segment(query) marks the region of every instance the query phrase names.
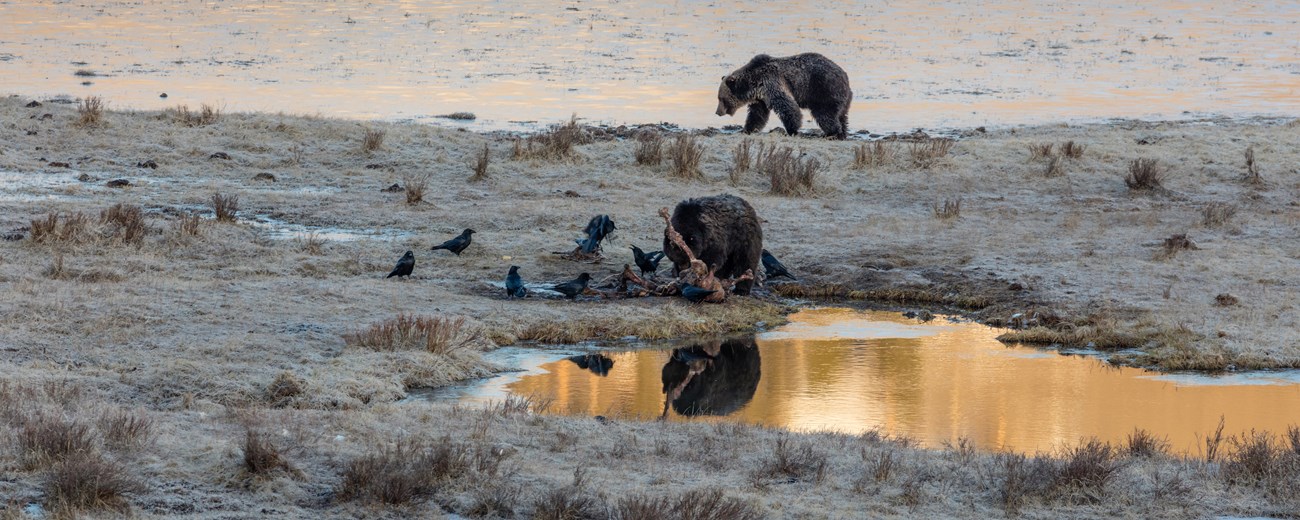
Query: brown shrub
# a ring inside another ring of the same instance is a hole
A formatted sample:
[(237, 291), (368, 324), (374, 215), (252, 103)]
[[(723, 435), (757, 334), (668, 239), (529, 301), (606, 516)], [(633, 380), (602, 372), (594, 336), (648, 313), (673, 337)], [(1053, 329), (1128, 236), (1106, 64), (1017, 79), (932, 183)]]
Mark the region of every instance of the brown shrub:
[(476, 327), (468, 325), (464, 317), (439, 317), (399, 314), (398, 316), (372, 325), (367, 329), (343, 335), (347, 344), (379, 351), (388, 352), (418, 349), (437, 354), (445, 354), (462, 349), (482, 340), (482, 332)]
[(386, 131), (381, 129), (376, 129), (366, 128), (362, 136), (361, 147), (362, 152), (369, 154), (379, 150), (382, 146), (386, 135)]
[(237, 216), (239, 199), (237, 195), (230, 195), (218, 193), (214, 193), (211, 198), (211, 204), (213, 208), (216, 220), (219, 222), (234, 222)]
[(814, 449), (810, 443), (802, 443), (797, 446), (793, 446), (791, 441), (785, 436), (781, 436), (776, 441), (773, 447), (772, 456), (759, 470), (762, 476), (783, 478), (818, 483), (822, 482), (825, 477), (827, 466), (827, 456), (823, 453)]
[(512, 153), (513, 160), (534, 160), (538, 159), (553, 160), (564, 160), (576, 158), (576, 146), (590, 142), (590, 138), (582, 128), (578, 125), (576, 116), (573, 116), (568, 123), (554, 126), (547, 131), (531, 136), (525, 139), (515, 141)]
[(1253, 146), (1248, 146), (1244, 153), (1246, 170), (1243, 179), (1252, 184), (1262, 184), (1263, 181), (1259, 166), (1256, 161)]
[(144, 491), (144, 485), (130, 476), (122, 466), (107, 460), (98, 454), (80, 453), (55, 465), (45, 478), (44, 491), (48, 500), (47, 504), (59, 517), (74, 518), (84, 511), (110, 510), (122, 513), (129, 511), (128, 495)]
[(466, 449), (444, 437), (440, 442), (430, 443), (415, 441), (400, 441), (389, 447), (385, 447), (351, 461), (344, 471), (342, 481), (337, 489), (338, 497), (346, 501), (356, 500), (389, 504), (404, 504), (431, 495), (439, 484), (465, 475), (471, 469), (471, 457)]
[(489, 145), (485, 143), (482, 152), (476, 157), (476, 161), (471, 166), (473, 174), (469, 179), (472, 182), (480, 182), (488, 179), (488, 168), (490, 161), (490, 149)]
[(120, 240), (124, 244), (140, 246), (149, 229), (145, 222), (143, 210), (140, 206), (119, 203), (101, 212), (100, 219), (101, 224), (112, 226), (111, 235)]
[(1078, 159), (1082, 157), (1087, 146), (1079, 144), (1072, 140), (1061, 144), (1060, 148), (1061, 154), (1067, 158), (1074, 159)]
[(1156, 255), (1156, 259), (1161, 260), (1172, 258), (1180, 251), (1193, 250), (1199, 249), (1197, 245), (1184, 234), (1174, 234), (1164, 240), (1162, 244), (1162, 248)]
[(909, 153), (913, 166), (923, 169), (928, 169), (937, 164), (939, 160), (948, 155), (954, 144), (953, 139), (943, 138), (929, 138), (910, 142)]
[(952, 220), (960, 217), (962, 199), (959, 197), (954, 199), (946, 199), (941, 203), (936, 201), (932, 206), (932, 211), (935, 217), (941, 220)]
[(296, 235), (294, 241), (297, 245), (300, 251), (312, 255), (322, 255), (326, 241), (323, 237), (314, 231), (309, 232)]
[(1031, 459), (1022, 454), (1014, 453), (999, 453), (992, 459), (993, 469), (989, 472), (997, 478), (999, 484), (997, 488), (999, 500), (1006, 511), (1015, 515), (1030, 497), (1046, 495), (1057, 480), (1059, 472), (1058, 463), (1047, 456), (1037, 456)]
[(51, 212), (43, 219), (33, 219), (30, 226), (31, 232), (31, 240), (36, 243), (70, 243), (74, 244), (90, 241), (93, 237), (88, 228), (89, 218), (83, 213), (74, 213), (60, 214)]
[(1224, 437), (1223, 432), (1225, 425), (1225, 419), (1222, 415), (1214, 433), (1205, 436), (1205, 457), (1207, 463), (1213, 463), (1218, 457)]
[(1228, 439), (1232, 447), (1221, 465), (1222, 475), (1230, 484), (1263, 484), (1286, 476), (1289, 472), (1284, 460), (1285, 452), (1272, 433), (1258, 432), (1252, 429), (1249, 433), (1243, 433), (1241, 437), (1233, 436)]
[(751, 169), (753, 140), (749, 138), (745, 138), (739, 143), (733, 151), (733, 162), (732, 167), (729, 171), (729, 175), (730, 181), (733, 186), (739, 185), (745, 173)]
[(100, 414), (98, 421), (98, 427), (105, 445), (109, 448), (120, 451), (131, 451), (144, 447), (152, 441), (154, 433), (154, 421), (142, 411), (134, 411), (122, 409), (113, 409)]
[(1032, 143), (1027, 146), (1030, 153), (1030, 160), (1048, 159), (1055, 156), (1053, 143)]
[(635, 156), (636, 164), (647, 166), (657, 166), (661, 164), (663, 159), (663, 153), (664, 139), (661, 134), (651, 131), (641, 133), (637, 137), (637, 144), (635, 150)]
[(40, 465), (63, 460), (80, 453), (91, 453), (96, 451), (97, 440), (92, 428), (88, 425), (78, 421), (38, 414), (26, 418), (18, 429), (16, 441), (20, 457), (28, 468), (34, 468)]
[(531, 519), (536, 520), (596, 520), (606, 518), (606, 506), (599, 498), (584, 492), (579, 487), (563, 487), (553, 489), (543, 494), (534, 501)]
[(876, 141), (869, 143), (862, 143), (854, 147), (854, 154), (853, 169), (864, 169), (868, 167), (873, 167), (882, 166), (891, 162), (896, 154), (895, 147), (888, 145), (883, 141)]
[(1221, 293), (1215, 296), (1215, 305), (1217, 306), (1226, 307), (1238, 305), (1240, 301), (1237, 297), (1227, 293)]
[(242, 448), (243, 456), (243, 467), (248, 474), (261, 477), (265, 477), (277, 471), (283, 471), (293, 474), (297, 471), (284, 457), (279, 446), (274, 443), (268, 435), (253, 427), (249, 427), (246, 432)]
[(771, 147), (759, 150), (756, 169), (762, 174), (768, 177), (770, 184), (770, 193), (778, 195), (790, 196), (815, 194), (817, 178), (823, 165), (816, 158), (810, 157), (805, 158), (802, 153), (798, 154), (791, 147)]
[(1207, 227), (1213, 228), (1222, 226), (1234, 217), (1238, 210), (1236, 206), (1228, 203), (1218, 202), (1213, 202), (1206, 205), (1202, 210), (1202, 224)]
[(1135, 428), (1133, 432), (1126, 437), (1126, 453), (1131, 456), (1150, 458), (1167, 454), (1170, 447), (1170, 444), (1167, 437), (1161, 438), (1156, 437), (1151, 433), (1146, 430)]
[(78, 106), (78, 118), (74, 124), (79, 127), (90, 127), (102, 125), (105, 106), (105, 102), (102, 97), (96, 96), (89, 96), (80, 100)]
[(181, 104), (172, 109), (164, 110), (164, 116), (170, 118), (174, 122), (187, 127), (194, 127), (207, 126), (216, 123), (221, 118), (221, 113), (219, 109), (207, 104), (202, 104), (198, 111), (191, 111), (187, 105)]
[(287, 371), (281, 371), (272, 381), (267, 388), (267, 396), (272, 405), (277, 407), (286, 405), (292, 399), (304, 393), (305, 389), (305, 384), (291, 372)]
[(430, 178), (428, 174), (405, 174), (402, 178), (407, 205), (414, 205), (423, 202), (423, 198), (428, 186)]
[(1155, 191), (1163, 189), (1162, 183), (1167, 174), (1167, 170), (1159, 164), (1158, 159), (1138, 158), (1129, 163), (1129, 173), (1124, 180), (1129, 189), (1133, 191)]
[(174, 233), (179, 236), (188, 236), (192, 237), (201, 235), (201, 218), (195, 214), (184, 214), (172, 222), (172, 228)]
[(1108, 443), (1104, 443), (1094, 437), (1073, 448), (1067, 449), (1063, 455), (1063, 460), (1055, 485), (1072, 487), (1093, 492), (1097, 495), (1104, 493), (1105, 488), (1124, 465), (1115, 460), (1115, 449)]
[(689, 490), (676, 497), (666, 496), (652, 497), (645, 495), (635, 495), (621, 498), (608, 514), (609, 520), (758, 520), (766, 517), (762, 510), (736, 498), (725, 496), (721, 490), (714, 488)]
[(680, 134), (668, 147), (667, 152), (671, 162), (670, 175), (677, 178), (688, 179), (703, 179), (703, 174), (700, 165), (704, 150), (698, 143), (695, 137), (688, 134)]

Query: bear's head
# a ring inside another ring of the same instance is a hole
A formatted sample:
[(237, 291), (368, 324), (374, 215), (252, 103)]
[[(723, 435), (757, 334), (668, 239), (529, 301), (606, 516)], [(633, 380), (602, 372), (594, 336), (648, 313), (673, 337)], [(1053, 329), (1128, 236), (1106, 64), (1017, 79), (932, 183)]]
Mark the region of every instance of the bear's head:
[(737, 110), (758, 100), (763, 86), (762, 78), (771, 72), (762, 69), (774, 59), (764, 54), (757, 55), (745, 66), (722, 78), (718, 94), (719, 103), (715, 113), (719, 116), (727, 116), (734, 115)]

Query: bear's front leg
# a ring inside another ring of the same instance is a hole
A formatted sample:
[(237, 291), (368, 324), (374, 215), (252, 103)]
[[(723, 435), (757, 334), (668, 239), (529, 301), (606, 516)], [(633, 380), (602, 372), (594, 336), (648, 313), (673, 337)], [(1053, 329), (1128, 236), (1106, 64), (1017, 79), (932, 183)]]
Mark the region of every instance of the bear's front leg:
[(768, 121), (770, 110), (767, 105), (761, 102), (756, 102), (749, 105), (747, 118), (744, 128), (744, 133), (751, 134), (762, 130), (766, 125)]
[(770, 88), (768, 94), (768, 103), (772, 111), (776, 112), (783, 124), (788, 135), (797, 136), (802, 123), (802, 113), (796, 102), (782, 90), (777, 88)]

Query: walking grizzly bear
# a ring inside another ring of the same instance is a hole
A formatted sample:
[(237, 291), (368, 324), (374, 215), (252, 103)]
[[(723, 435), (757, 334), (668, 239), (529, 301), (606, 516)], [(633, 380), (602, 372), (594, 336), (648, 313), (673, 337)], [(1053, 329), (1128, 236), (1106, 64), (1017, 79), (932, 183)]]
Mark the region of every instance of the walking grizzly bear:
[[(749, 270), (756, 272), (763, 250), (761, 225), (754, 209), (744, 200), (733, 195), (723, 195), (691, 199), (678, 203), (671, 217), (673, 227), (698, 259), (714, 270), (717, 277), (722, 279), (739, 277)], [(670, 240), (665, 229), (663, 252), (674, 264), (674, 272), (679, 273), (690, 268), (689, 257)], [(752, 280), (739, 281), (733, 290), (733, 294), (748, 295), (752, 287)]]
[(792, 56), (775, 58), (765, 54), (757, 55), (746, 65), (722, 78), (718, 96), (719, 102), (716, 112), (717, 116), (732, 115), (743, 106), (748, 105), (748, 114), (744, 128), (745, 134), (761, 131), (767, 124), (770, 111), (776, 111), (788, 135), (796, 135), (801, 126), (803, 108), (809, 109), (826, 137), (843, 140), (848, 136), (848, 113), (852, 98), (848, 76), (843, 69), (827, 58), (817, 53), (805, 53)]

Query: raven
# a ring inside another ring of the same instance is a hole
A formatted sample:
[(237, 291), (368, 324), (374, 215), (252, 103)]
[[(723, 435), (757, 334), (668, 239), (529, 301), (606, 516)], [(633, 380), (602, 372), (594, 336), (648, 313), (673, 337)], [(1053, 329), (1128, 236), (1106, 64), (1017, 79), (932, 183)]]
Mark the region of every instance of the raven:
[(786, 267), (769, 252), (765, 248), (762, 252), (762, 263), (765, 269), (768, 279), (772, 279), (777, 277), (784, 276), (797, 281), (797, 278), (790, 274)]
[(461, 252), (465, 250), (471, 244), (472, 240), (471, 236), (476, 232), (472, 229), (465, 229), (460, 235), (439, 245), (433, 246), (431, 250), (445, 249), (459, 256)]
[(409, 277), (412, 273), (415, 263), (415, 258), (412, 251), (407, 251), (398, 262), (395, 267), (386, 278), (390, 278), (395, 276), (400, 277)]
[(571, 281), (556, 285), (552, 288), (557, 292), (560, 292), (570, 299), (576, 299), (576, 296), (584, 292), (591, 278), (589, 274), (584, 272), (580, 274), (577, 278)]
[(655, 251), (646, 253), (634, 244), (631, 248), (634, 254), (634, 260), (640, 269), (642, 275), (648, 272), (653, 273), (657, 271), (660, 259), (661, 260), (665, 254), (661, 251)]
[(616, 227), (612, 219), (607, 215), (598, 215), (590, 220), (584, 231), (587, 236), (586, 241), (578, 241), (584, 253), (591, 253), (600, 246), (600, 242), (616, 230)]
[(699, 303), (703, 301), (712, 294), (717, 292), (717, 290), (707, 290), (690, 284), (686, 284), (681, 289), (682, 296), (694, 303)]
[(526, 296), (527, 290), (524, 286), (521, 276), (518, 273), (519, 266), (511, 266), (507, 275), (505, 285), (506, 293), (508, 298), (522, 298)]

